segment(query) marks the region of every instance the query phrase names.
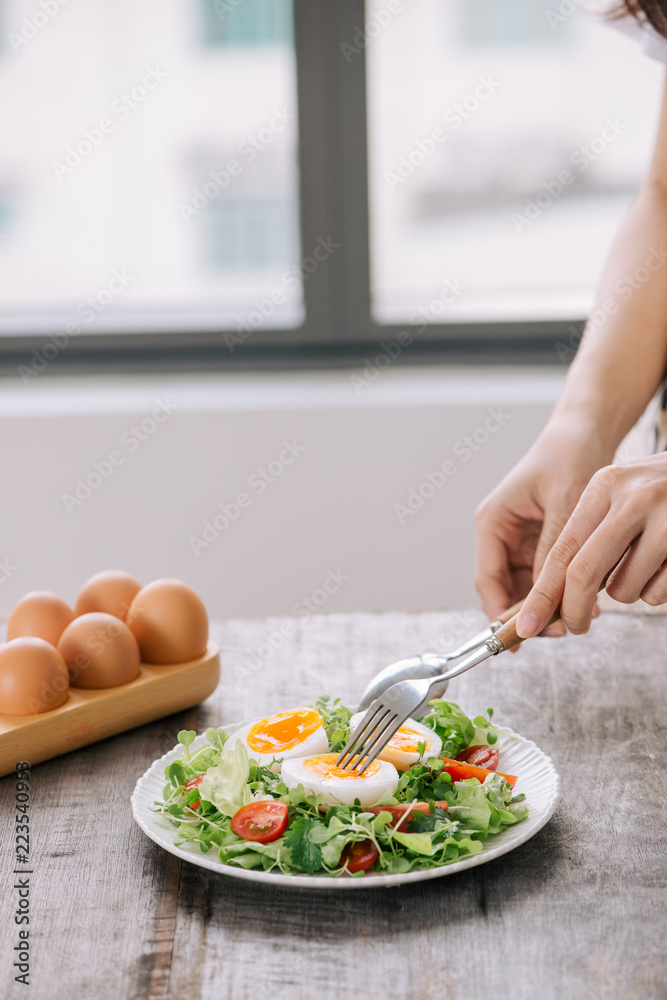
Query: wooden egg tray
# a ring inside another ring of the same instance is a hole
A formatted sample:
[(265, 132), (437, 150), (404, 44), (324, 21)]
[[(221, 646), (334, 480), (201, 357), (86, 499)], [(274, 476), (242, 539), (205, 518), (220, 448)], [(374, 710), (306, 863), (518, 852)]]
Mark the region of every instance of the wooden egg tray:
[(172, 665), (141, 664), (140, 673), (133, 681), (117, 687), (93, 690), (71, 687), (68, 699), (62, 706), (40, 714), (18, 716), (0, 714), (0, 776), (14, 772), (16, 763), (26, 761), (33, 765), (198, 704), (215, 690), (220, 676), (219, 647), (210, 641), (206, 653), (196, 660)]

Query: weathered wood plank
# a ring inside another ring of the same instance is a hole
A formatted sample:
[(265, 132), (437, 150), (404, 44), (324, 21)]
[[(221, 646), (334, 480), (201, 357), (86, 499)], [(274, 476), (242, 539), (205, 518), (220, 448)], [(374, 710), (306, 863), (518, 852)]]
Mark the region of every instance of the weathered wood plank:
[[(185, 997), (282, 1000), (381, 995), (385, 998), (474, 998), (511, 992), (513, 1000), (568, 996), (590, 1000), (664, 1000), (667, 965), (664, 944), (667, 873), (665, 722), (667, 621), (605, 614), (586, 637), (531, 641), (517, 655), (499, 657), (459, 678), (448, 694), (472, 713), (494, 705), (497, 719), (536, 741), (554, 759), (563, 779), (563, 800), (552, 822), (525, 846), (489, 864), (454, 876), (399, 889), (329, 895), (256, 885), (219, 876), (180, 862), (151, 843), (132, 822), (128, 799), (138, 774), (175, 743), (176, 732), (270, 712), (310, 700), (325, 690), (353, 702), (375, 669), (412, 650), (452, 646), (482, 623), (478, 611), (420, 614), (343, 615), (302, 619), (285, 638), (283, 620), (226, 623), (215, 632), (222, 648), (222, 684), (196, 716), (175, 716), (35, 768), (33, 778), (33, 820), (36, 838), (31, 979), (39, 999), (104, 1000), (118, 997), (181, 1000)], [(11, 970), (13, 893), (10, 870), (12, 779), (0, 781), (1, 895), (5, 927), (0, 965), (0, 996), (20, 995)]]

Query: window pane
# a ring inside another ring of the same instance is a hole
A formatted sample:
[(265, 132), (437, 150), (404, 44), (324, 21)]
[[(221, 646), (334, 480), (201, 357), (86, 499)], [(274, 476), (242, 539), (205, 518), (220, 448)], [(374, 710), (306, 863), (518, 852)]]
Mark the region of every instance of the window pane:
[[(639, 45), (576, 4), (556, 4), (549, 0), (418, 0), (387, 20), (384, 0), (369, 0), (367, 29), (376, 21), (368, 46), (369, 138), (373, 309), (380, 321), (402, 321), (423, 309), (432, 322), (507, 319), (571, 318), (586, 313), (610, 242), (647, 168), (655, 132), (664, 68), (643, 54)], [(563, 18), (560, 8), (574, 12)]]
[(289, 326), (301, 323), (303, 313), (299, 268), (296, 84), (291, 1), (285, 0), (93, 0), (66, 5), (4, 0), (2, 25), (0, 129), (5, 140), (0, 148), (0, 333), (45, 332), (70, 321), (82, 332)]

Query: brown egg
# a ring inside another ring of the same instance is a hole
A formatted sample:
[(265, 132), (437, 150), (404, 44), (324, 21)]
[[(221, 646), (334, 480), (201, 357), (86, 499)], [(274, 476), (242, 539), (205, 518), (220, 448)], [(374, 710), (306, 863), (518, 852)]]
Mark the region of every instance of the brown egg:
[(109, 570), (94, 575), (84, 584), (78, 596), (75, 608), (75, 612), (77, 616), (92, 612), (104, 612), (125, 621), (132, 601), (141, 588), (141, 584), (136, 579), (126, 572), (118, 570)]
[(168, 664), (186, 662), (202, 656), (206, 650), (208, 639), (208, 617), (203, 603), (194, 590), (186, 584), (176, 579), (159, 579), (144, 587), (133, 600), (126, 622), (138, 640), (142, 661), (154, 664)]
[(64, 631), (57, 647), (67, 665), (71, 685), (78, 688), (95, 689), (115, 687), (129, 682), (136, 678), (140, 669), (139, 647), (135, 638), (125, 623), (113, 616), (102, 612), (91, 612), (76, 618)]
[(60, 706), (67, 700), (69, 693), (69, 678), (66, 665), (58, 650), (44, 639), (33, 637), (19, 637), (0, 647), (0, 713), (14, 715), (28, 715), (44, 713)]
[(12, 640), (19, 637), (28, 636), (40, 638), (56, 646), (63, 631), (74, 618), (74, 613), (67, 603), (54, 593), (46, 591), (33, 591), (21, 599), (15, 607), (10, 617), (7, 630), (7, 639)]

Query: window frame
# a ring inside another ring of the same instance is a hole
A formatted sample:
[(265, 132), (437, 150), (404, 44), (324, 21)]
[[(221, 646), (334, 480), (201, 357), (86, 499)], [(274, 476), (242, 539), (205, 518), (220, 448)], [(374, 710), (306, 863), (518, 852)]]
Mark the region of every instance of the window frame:
[[(366, 80), (366, 52), (360, 44), (345, 55), (341, 46), (353, 44), (365, 24), (366, 0), (293, 0), (299, 139), (299, 226), (302, 259), (308, 256), (321, 238), (339, 246), (303, 283), (304, 321), (299, 327), (259, 328), (230, 351), (224, 335), (233, 343), (236, 330), (129, 332), (82, 334), (72, 339), (51, 369), (63, 374), (75, 371), (179, 371), (347, 366), (366, 362), (393, 340), (404, 346), (395, 360), (400, 364), (442, 360), (453, 363), (557, 363), (563, 360), (563, 347), (578, 343), (585, 322), (581, 315), (568, 320), (430, 323), (423, 329), (406, 323), (379, 323), (371, 313)], [(48, 334), (0, 336), (0, 370), (16, 372), (17, 366), (30, 364), (32, 350), (48, 340)]]

